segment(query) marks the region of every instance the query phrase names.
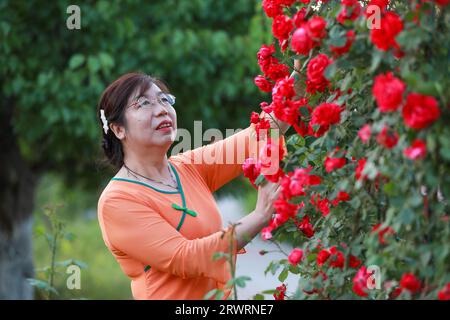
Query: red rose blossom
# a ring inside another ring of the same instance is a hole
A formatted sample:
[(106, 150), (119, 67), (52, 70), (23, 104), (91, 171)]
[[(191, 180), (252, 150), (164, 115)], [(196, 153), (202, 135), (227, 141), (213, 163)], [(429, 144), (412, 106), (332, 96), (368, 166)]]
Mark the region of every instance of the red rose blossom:
[(292, 36), (291, 43), (291, 49), (298, 54), (307, 55), (308, 55), (311, 49), (313, 48), (314, 44), (306, 28), (304, 27), (300, 27), (295, 30), (295, 31)]
[(370, 34), (370, 38), (373, 44), (379, 49), (385, 51), (389, 50), (392, 47), (398, 49), (400, 48), (396, 41), (396, 37), (403, 29), (403, 23), (400, 17), (396, 13), (392, 12), (386, 12), (381, 18), (380, 24), (380, 28), (372, 28)]
[(363, 297), (367, 297), (368, 295), (367, 289), (368, 290), (367, 284), (368, 280), (371, 275), (371, 274), (367, 272), (367, 268), (363, 265), (357, 272), (354, 278), (353, 279), (353, 292), (359, 296)]
[(328, 173), (333, 171), (342, 167), (346, 164), (346, 159), (344, 158), (334, 158), (326, 157), (324, 164), (325, 168)]
[(342, 24), (343, 24), (347, 21), (355, 21), (359, 16), (361, 14), (362, 8), (358, 0), (341, 0), (341, 3), (342, 9), (338, 15), (336, 20)]
[(355, 178), (358, 180), (363, 179), (363, 180), (367, 178), (367, 176), (362, 174), (363, 171), (366, 163), (366, 159), (365, 158), (361, 158), (363, 159), (358, 160), (357, 167), (356, 165), (355, 172)]
[(371, 128), (369, 124), (365, 124), (358, 132), (358, 136), (359, 136), (363, 143), (367, 143), (370, 138), (371, 134)]
[(314, 125), (327, 126), (339, 123), (340, 121), (340, 114), (342, 111), (340, 107), (336, 104), (332, 103), (322, 103), (321, 105), (317, 106), (314, 110), (312, 114), (311, 120), (311, 124)]
[(266, 92), (271, 92), (273, 87), (273, 84), (264, 77), (260, 75), (259, 75), (254, 78), (255, 85), (256, 84), (261, 91)]
[(446, 284), (443, 289), (438, 292), (438, 299), (441, 300), (450, 300), (450, 282)]
[(407, 86), (399, 79), (393, 76), (392, 72), (387, 72), (389, 73), (379, 75), (375, 77), (374, 85), (372, 89), (372, 93), (376, 100), (378, 107), (381, 112), (387, 112), (396, 110), (400, 107), (403, 100), (403, 94)]
[(279, 15), (274, 18), (272, 25), (272, 30), (274, 37), (278, 39), (280, 41), (287, 40), (289, 37), (290, 32), (294, 29), (294, 25), (292, 19), (285, 15)]
[(421, 283), (419, 279), (418, 279), (411, 273), (406, 273), (405, 275), (404, 273), (400, 281), (400, 286), (405, 289), (409, 290), (413, 294), (419, 291), (421, 287)]
[(298, 264), (302, 258), (303, 254), (303, 250), (295, 248), (295, 249), (292, 250), (288, 257), (288, 261), (294, 266)]
[(423, 158), (426, 156), (426, 144), (423, 140), (417, 139), (415, 139), (411, 146), (404, 149), (403, 152), (404, 155), (412, 160), (415, 160)]
[(438, 107), (438, 104), (435, 98), (431, 96), (422, 95), (417, 93), (412, 93), (408, 95), (406, 103), (402, 111), (403, 118), (406, 126), (417, 130), (422, 129), (430, 125), (440, 117), (440, 111)]
[(283, 285), (277, 287), (276, 290), (276, 291), (273, 295), (276, 301), (277, 300), (284, 300), (285, 296), (286, 289), (287, 289), (285, 284), (281, 284)]
[(390, 149), (396, 146), (399, 138), (397, 132), (390, 130), (388, 127), (384, 126), (382, 130), (378, 135), (376, 139), (378, 143), (389, 149)]
[(306, 75), (307, 75), (307, 79), (306, 83), (308, 92), (315, 93), (316, 91), (323, 92), (326, 87), (330, 82), (325, 78), (324, 73), (325, 69), (333, 62), (327, 55), (323, 54), (318, 54), (315, 58), (311, 59), (309, 63), (308, 63)]

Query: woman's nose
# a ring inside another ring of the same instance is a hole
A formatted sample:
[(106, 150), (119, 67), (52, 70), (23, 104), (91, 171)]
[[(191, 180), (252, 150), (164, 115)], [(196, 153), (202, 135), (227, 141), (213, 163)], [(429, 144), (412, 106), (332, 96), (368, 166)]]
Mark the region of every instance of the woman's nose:
[(159, 104), (158, 107), (157, 116), (163, 115), (167, 115), (168, 114), (168, 110), (163, 106)]

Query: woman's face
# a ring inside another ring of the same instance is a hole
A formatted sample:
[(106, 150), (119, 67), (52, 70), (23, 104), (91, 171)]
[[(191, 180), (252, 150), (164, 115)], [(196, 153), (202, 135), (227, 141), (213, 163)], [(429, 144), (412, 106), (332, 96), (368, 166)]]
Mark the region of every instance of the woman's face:
[[(175, 141), (177, 130), (176, 112), (173, 106), (168, 101), (164, 94), (157, 85), (153, 84), (142, 96), (138, 96), (138, 93), (133, 94), (129, 99), (125, 113), (125, 118), (127, 125), (124, 143), (132, 145), (169, 147)], [(170, 121), (170, 126), (166, 128), (158, 129), (158, 126), (164, 121)]]

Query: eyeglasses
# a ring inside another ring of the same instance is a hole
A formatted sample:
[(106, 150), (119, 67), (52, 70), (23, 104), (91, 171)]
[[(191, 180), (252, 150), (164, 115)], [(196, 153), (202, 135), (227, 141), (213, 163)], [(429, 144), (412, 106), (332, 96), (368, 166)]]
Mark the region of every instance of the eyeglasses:
[(159, 95), (154, 98), (150, 99), (144, 96), (142, 96), (135, 101), (130, 104), (127, 108), (134, 106), (138, 106), (139, 108), (143, 107), (147, 107), (154, 108), (158, 104), (165, 106), (174, 106), (176, 97), (170, 94), (166, 93), (160, 93)]

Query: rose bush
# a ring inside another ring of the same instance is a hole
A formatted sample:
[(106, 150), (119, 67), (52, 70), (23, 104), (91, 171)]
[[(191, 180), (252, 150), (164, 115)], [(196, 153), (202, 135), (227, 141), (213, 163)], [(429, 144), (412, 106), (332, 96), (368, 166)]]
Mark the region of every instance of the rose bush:
[[(448, 53), (450, 42), (448, 1), (428, 0), (393, 1), (383, 0), (359, 1), (354, 0), (328, 1), (262, 0), (262, 7), (272, 25), (273, 44), (263, 44), (256, 57), (262, 73), (256, 76), (255, 83), (263, 92), (271, 92), (271, 100), (261, 102), (261, 109), (272, 112), (276, 119), (289, 123), (293, 127), (286, 135), (287, 154), (280, 153), (281, 172), (267, 177), (259, 170), (258, 159), (247, 159), (244, 167), (245, 175), (255, 187), (262, 180), (280, 181), (282, 188), (279, 199), (274, 203), (276, 214), (262, 233), (264, 240), (279, 242), (289, 241), (295, 249), (284, 259), (271, 262), (266, 271), (278, 276), (280, 284), (273, 292), (275, 299), (337, 299), (348, 298), (385, 299), (450, 299), (450, 236), (448, 199), (450, 194), (450, 150)], [(298, 287), (288, 287), (283, 283), (290, 272), (299, 278)], [(288, 78), (295, 58), (301, 61), (295, 81)], [(254, 113), (251, 120), (258, 130), (270, 127)]]

